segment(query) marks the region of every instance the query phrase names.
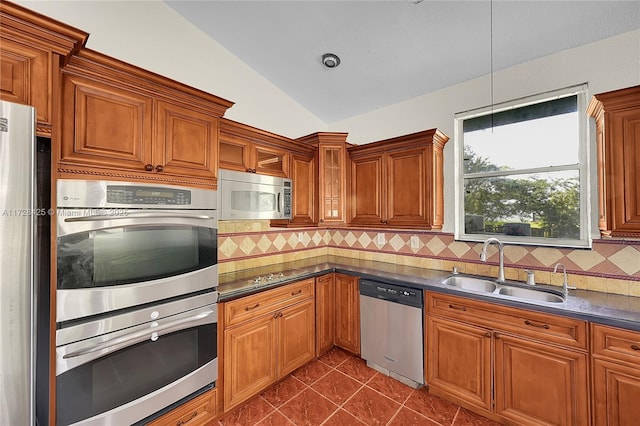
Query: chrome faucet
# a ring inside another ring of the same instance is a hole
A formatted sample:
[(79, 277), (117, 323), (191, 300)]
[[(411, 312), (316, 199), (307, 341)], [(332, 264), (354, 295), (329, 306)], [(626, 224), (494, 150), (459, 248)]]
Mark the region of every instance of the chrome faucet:
[(575, 287), (572, 287), (568, 286), (567, 275), (566, 269), (565, 265), (561, 263), (557, 263), (554, 268), (554, 273), (557, 273), (558, 268), (562, 266), (563, 274), (563, 295), (566, 299), (568, 295), (568, 290), (571, 289), (575, 289)]
[(499, 270), (497, 280), (499, 282), (505, 282), (504, 269), (504, 244), (496, 238), (491, 237), (487, 239), (484, 243), (480, 256), (480, 261), (486, 262), (486, 254), (487, 248), (490, 244), (494, 243), (498, 246), (499, 256)]

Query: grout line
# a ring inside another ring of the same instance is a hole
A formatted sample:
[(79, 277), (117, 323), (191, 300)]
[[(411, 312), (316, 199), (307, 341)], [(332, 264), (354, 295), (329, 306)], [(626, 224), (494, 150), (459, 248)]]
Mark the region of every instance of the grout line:
[(451, 425), (453, 426), (455, 423), (459, 414), (460, 414), (461, 406), (458, 406), (458, 410), (457, 410), (455, 415), (453, 419), (452, 420)]

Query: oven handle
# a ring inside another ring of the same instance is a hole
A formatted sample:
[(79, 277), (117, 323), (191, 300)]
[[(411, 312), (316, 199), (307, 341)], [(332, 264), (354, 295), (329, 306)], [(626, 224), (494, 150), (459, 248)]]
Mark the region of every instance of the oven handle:
[(150, 334), (153, 336), (154, 332), (158, 337), (160, 332), (170, 332), (182, 329), (184, 324), (201, 320), (215, 312), (212, 310), (207, 310), (196, 315), (182, 319), (173, 321), (159, 326), (134, 332), (115, 338), (102, 342), (93, 346), (88, 347), (63, 355), (62, 358), (65, 359), (73, 358), (110, 348), (113, 351), (123, 346), (127, 346), (129, 343), (142, 341), (147, 339)]
[(102, 221), (107, 220), (112, 220), (136, 218), (168, 218), (206, 220), (211, 220), (216, 218), (214, 216), (204, 215), (174, 214), (176, 213), (155, 213), (149, 212), (141, 213), (134, 211), (127, 210), (121, 213), (123, 214), (111, 215), (102, 215), (86, 216), (66, 218), (63, 220), (66, 222)]

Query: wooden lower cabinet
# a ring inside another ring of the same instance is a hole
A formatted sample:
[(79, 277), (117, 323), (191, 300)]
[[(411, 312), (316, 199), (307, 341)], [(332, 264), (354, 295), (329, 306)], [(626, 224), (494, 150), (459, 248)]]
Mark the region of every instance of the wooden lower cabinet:
[(628, 366), (600, 359), (593, 359), (593, 390), (594, 424), (598, 426), (633, 426), (639, 423), (640, 409), (638, 405), (640, 401), (640, 368)]
[(355, 354), (360, 354), (360, 335), (359, 280), (357, 276), (335, 273), (335, 345)]
[[(261, 309), (263, 305), (273, 304), (273, 309), (265, 309), (255, 316), (248, 315), (244, 321), (239, 322), (227, 321), (224, 332), (223, 364), (224, 378), (224, 410), (227, 411), (250, 398), (315, 357), (315, 301), (313, 297), (313, 279), (304, 281), (225, 303), (225, 317), (229, 319), (240, 318), (234, 312), (255, 312), (251, 309)], [(311, 297), (301, 300), (297, 298), (311, 284)], [(291, 304), (286, 304), (286, 300), (292, 300)]]
[(147, 426), (202, 426), (209, 425), (218, 414), (216, 405), (217, 393), (217, 387), (198, 396), (177, 408), (147, 424)]
[(428, 317), (426, 330), (427, 338), (426, 382), (430, 387), (435, 388), (449, 395), (453, 395), (459, 400), (488, 411), (492, 409), (492, 334), (485, 328), (468, 325), (436, 317)]
[[(482, 415), (508, 424), (521, 425), (552, 425), (581, 426), (590, 424), (588, 356), (585, 336), (587, 324), (583, 321), (503, 306), (459, 297), (426, 292), (426, 381), (432, 393), (452, 400)], [(558, 341), (564, 342), (566, 346), (558, 345)]]
[(495, 412), (502, 417), (518, 425), (569, 425), (580, 426), (589, 424), (589, 403), (587, 365), (587, 354), (538, 342), (523, 338), (496, 333), (494, 339), (495, 363)]
[(319, 356), (332, 348), (334, 344), (335, 328), (335, 288), (334, 281), (336, 276), (332, 273), (316, 278), (316, 356)]

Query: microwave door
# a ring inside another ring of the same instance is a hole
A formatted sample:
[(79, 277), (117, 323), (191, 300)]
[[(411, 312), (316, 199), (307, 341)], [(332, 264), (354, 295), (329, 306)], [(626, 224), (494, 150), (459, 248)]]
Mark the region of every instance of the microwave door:
[(249, 183), (233, 182), (228, 182), (229, 187), (222, 191), (223, 197), (221, 214), (223, 219), (276, 219), (282, 217), (282, 209), (283, 197), (280, 188), (275, 186)]

